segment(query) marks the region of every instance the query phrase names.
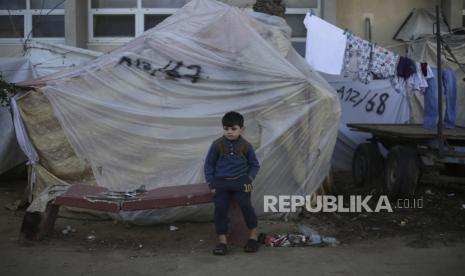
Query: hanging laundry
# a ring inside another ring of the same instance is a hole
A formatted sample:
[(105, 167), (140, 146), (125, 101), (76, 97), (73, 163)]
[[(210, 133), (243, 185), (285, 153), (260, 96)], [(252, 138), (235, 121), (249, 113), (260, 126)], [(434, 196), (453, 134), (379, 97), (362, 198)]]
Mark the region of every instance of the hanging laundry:
[(304, 23), (307, 29), (306, 53), (305, 58), (307, 61), (315, 70), (329, 74), (340, 75), (343, 67), (344, 54), (346, 46), (347, 37), (343, 34), (343, 30), (313, 15), (307, 14), (304, 20)]
[(424, 65), (415, 62), (417, 68), (416, 73), (412, 74), (408, 79), (398, 76), (391, 77), (391, 85), (397, 92), (402, 93), (407, 93), (407, 91), (412, 92), (419, 92), (424, 94), (427, 87), (429, 86), (427, 80), (434, 77), (433, 73), (430, 66), (425, 63)]
[(455, 128), (456, 110), (457, 82), (455, 74), (452, 70), (446, 69), (442, 71), (442, 76), (438, 76), (436, 68), (432, 68), (432, 70), (434, 77), (427, 80), (428, 86), (424, 95), (424, 128), (436, 128), (438, 119), (438, 92), (437, 77), (442, 77), (443, 87), (443, 93), (446, 97), (446, 109), (444, 123), (445, 128)]
[(362, 83), (367, 84), (373, 79), (373, 75), (381, 79), (390, 78), (396, 76), (396, 68), (399, 57), (397, 53), (393, 52), (355, 36), (348, 34), (345, 56), (345, 71), (348, 72), (350, 60), (354, 57), (357, 59), (358, 73), (358, 78)]
[(369, 73), (370, 62), (371, 50), (371, 45), (369, 42), (362, 39), (356, 36), (349, 34), (347, 38), (347, 42), (346, 47), (344, 59), (344, 70), (347, 71), (349, 70), (349, 65), (351, 58), (356, 57), (357, 61), (358, 69), (358, 79), (363, 83), (367, 84), (372, 80), (372, 76)]
[(427, 63), (420, 63), (422, 74), (426, 77), (428, 73), (428, 69), (429, 67)]
[(416, 65), (414, 61), (406, 57), (400, 57), (399, 60), (397, 67), (397, 76), (401, 77), (405, 79), (408, 79), (412, 74), (416, 73), (417, 69)]
[(427, 64), (423, 65), (419, 64), (421, 63), (416, 62), (416, 73), (415, 73), (408, 78), (407, 83), (408, 89), (411, 91), (418, 91), (422, 93), (425, 93), (426, 88), (429, 86), (427, 80), (434, 77), (433, 73), (431, 69)]
[(397, 53), (388, 50), (382, 47), (375, 45), (371, 54), (371, 59), (370, 70), (377, 78), (383, 79), (392, 77), (396, 75), (396, 68), (399, 57)]

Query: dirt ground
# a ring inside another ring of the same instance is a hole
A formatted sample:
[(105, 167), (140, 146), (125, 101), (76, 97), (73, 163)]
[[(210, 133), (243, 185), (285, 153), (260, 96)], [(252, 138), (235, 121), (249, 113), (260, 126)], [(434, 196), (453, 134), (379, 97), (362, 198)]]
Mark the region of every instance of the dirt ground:
[[(259, 252), (251, 255), (243, 252), (240, 247), (233, 247), (228, 256), (213, 256), (210, 251), (215, 244), (213, 223), (175, 223), (179, 231), (169, 231), (169, 225), (137, 226), (100, 219), (91, 216), (62, 211), (51, 236), (40, 242), (25, 242), (18, 239), (24, 209), (13, 211), (3, 207), (12, 203), (21, 196), (25, 181), (0, 182), (0, 275), (213, 275), (281, 275), (285, 274), (306, 275), (465, 275), (465, 207), (465, 193), (454, 190), (431, 187), (421, 187), (418, 198), (423, 198), (423, 208), (409, 209), (395, 209), (393, 213), (305, 213), (290, 221), (260, 221), (260, 232), (283, 234), (296, 232), (300, 223), (319, 231), (323, 235), (336, 237), (340, 243), (337, 247), (295, 247), (275, 248), (262, 246)], [(336, 194), (361, 194), (367, 191), (358, 190), (350, 184), (350, 174), (335, 177)], [(66, 235), (61, 232), (68, 226), (76, 230)], [(96, 236), (92, 241), (88, 236)]]

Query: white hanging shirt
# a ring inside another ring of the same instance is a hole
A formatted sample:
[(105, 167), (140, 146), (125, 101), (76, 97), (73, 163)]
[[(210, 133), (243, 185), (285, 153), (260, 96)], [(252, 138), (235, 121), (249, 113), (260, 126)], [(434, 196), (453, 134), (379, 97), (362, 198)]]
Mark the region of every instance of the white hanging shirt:
[(314, 15), (307, 14), (304, 20), (304, 24), (307, 29), (306, 50), (305, 59), (315, 70), (329, 74), (340, 75), (342, 70), (347, 38), (342, 29), (339, 28), (325, 21)]

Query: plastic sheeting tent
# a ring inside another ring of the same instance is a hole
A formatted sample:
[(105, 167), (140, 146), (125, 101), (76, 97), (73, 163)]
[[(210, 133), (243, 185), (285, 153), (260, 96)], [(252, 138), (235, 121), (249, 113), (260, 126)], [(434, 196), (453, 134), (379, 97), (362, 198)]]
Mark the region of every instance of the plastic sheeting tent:
[[(457, 80), (456, 124), (460, 126), (465, 126), (465, 94), (463, 93), (465, 90), (465, 74), (455, 62), (449, 54), (442, 49), (442, 59), (443, 68), (449, 68), (455, 72)], [(427, 63), (435, 67), (437, 66), (437, 48), (435, 38), (431, 37), (430, 39), (419, 41), (412, 41), (409, 45), (409, 56), (414, 59)], [(448, 35), (443, 37), (443, 39), (449, 46), (453, 54), (461, 64), (465, 64), (465, 35)], [(423, 96), (415, 94), (410, 97), (411, 109), (411, 116), (414, 123), (423, 123)]]
[[(254, 146), (262, 167), (254, 184), (253, 202), (258, 214), (263, 214), (263, 195), (310, 195), (319, 187), (329, 172), (339, 121), (340, 109), (335, 92), (319, 74), (311, 70), (291, 46), (290, 29), (282, 18), (255, 13), (248, 14), (241, 10), (215, 1), (197, 0), (189, 3), (172, 16), (126, 45), (76, 71), (55, 77), (41, 90), (49, 101), (69, 143), (84, 167), (88, 164), (98, 185), (114, 190), (131, 190), (142, 185), (151, 188), (204, 182), (203, 165), (206, 153), (213, 140), (222, 135), (221, 118), (227, 111), (236, 110), (244, 114), (246, 129), (244, 135)], [(124, 219), (142, 223), (150, 223), (210, 216), (212, 209), (210, 205), (137, 212), (123, 214)], [(41, 170), (56, 176), (60, 172), (59, 164), (52, 165), (49, 161), (48, 166), (41, 166)], [(26, 102), (33, 103), (25, 97), (17, 100), (23, 114), (26, 110)], [(38, 128), (28, 122), (27, 116), (23, 117), (31, 139), (35, 140), (29, 129)], [(39, 153), (40, 165), (48, 162), (47, 157)]]
[[(394, 37), (395, 40), (404, 41), (410, 41), (415, 40), (433, 35), (433, 26), (436, 22), (435, 12), (428, 10), (420, 8), (421, 9), (414, 9), (409, 15), (403, 24)], [(442, 14), (441, 15), (441, 34), (447, 34), (449, 31), (448, 26)]]
[[(18, 83), (34, 79), (64, 70), (78, 67), (103, 54), (103, 53), (62, 45), (32, 40), (26, 44), (28, 50), (20, 57), (16, 57), (0, 58), (0, 73), (3, 79), (12, 83)], [(5, 107), (0, 107), (0, 174), (22, 163), (27, 159), (18, 146), (16, 139), (11, 115), (9, 109)]]

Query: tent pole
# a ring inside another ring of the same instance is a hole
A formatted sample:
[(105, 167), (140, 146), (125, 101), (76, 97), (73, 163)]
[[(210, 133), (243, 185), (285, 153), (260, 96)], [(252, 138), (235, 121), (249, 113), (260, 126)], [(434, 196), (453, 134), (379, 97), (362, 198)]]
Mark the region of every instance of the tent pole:
[(441, 53), (441, 41), (440, 26), (439, 7), (440, 6), (436, 5), (436, 35), (437, 43), (436, 41), (437, 47), (437, 74), (436, 79), (437, 77), (438, 93), (438, 115), (437, 133), (439, 145), (438, 149), (439, 153), (439, 157), (442, 158), (444, 153), (444, 149), (443, 148), (444, 144), (443, 127), (443, 123), (442, 100), (442, 76)]

